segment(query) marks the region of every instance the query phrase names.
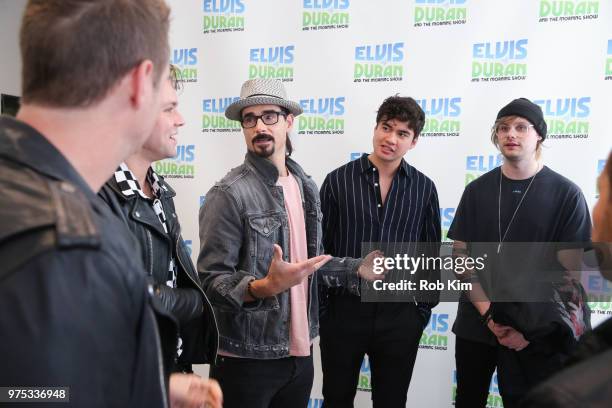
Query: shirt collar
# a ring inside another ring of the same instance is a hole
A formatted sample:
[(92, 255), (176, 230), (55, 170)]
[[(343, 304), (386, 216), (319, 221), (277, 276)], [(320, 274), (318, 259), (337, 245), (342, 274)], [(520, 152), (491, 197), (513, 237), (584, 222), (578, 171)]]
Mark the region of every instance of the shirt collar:
[[(147, 197), (143, 191), (137, 179), (128, 167), (126, 163), (121, 163), (116, 171), (115, 170), (114, 177), (116, 182), (122, 195), (127, 198), (134, 196), (137, 194), (144, 199), (151, 199)], [(168, 190), (166, 186), (162, 184), (159, 177), (152, 167), (148, 168), (146, 176), (146, 180), (151, 186), (154, 198), (160, 198), (163, 192), (167, 192)]]
[[(368, 158), (369, 154), (365, 152), (358, 160), (359, 160), (362, 173), (372, 173), (376, 167)], [(411, 166), (402, 158), (399, 169), (399, 173), (405, 175), (406, 177), (410, 177), (410, 173)]]

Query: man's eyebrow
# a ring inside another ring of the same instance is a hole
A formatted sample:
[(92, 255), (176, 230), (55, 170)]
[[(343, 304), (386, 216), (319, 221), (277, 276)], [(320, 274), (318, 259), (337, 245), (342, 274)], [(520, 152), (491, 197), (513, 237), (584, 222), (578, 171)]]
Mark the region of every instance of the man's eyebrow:
[[(271, 110), (266, 110), (262, 111), (262, 114), (271, 113), (284, 113), (280, 110), (279, 110), (269, 109)], [(251, 116), (259, 116), (254, 114), (256, 113), (251, 112), (244, 114), (244, 117)]]

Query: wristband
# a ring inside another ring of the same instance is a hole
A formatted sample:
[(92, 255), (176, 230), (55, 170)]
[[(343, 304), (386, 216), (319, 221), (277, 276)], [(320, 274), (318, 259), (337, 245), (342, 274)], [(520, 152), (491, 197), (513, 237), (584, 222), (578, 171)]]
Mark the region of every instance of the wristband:
[(487, 326), (489, 321), (492, 319), (491, 310), (490, 306), (485, 313), (481, 316), (481, 321), (484, 326)]

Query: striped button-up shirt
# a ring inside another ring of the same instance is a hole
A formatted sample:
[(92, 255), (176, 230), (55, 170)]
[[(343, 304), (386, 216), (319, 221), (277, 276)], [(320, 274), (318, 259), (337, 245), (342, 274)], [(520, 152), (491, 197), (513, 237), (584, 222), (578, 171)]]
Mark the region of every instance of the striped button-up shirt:
[(403, 160), (393, 179), (384, 203), (382, 202), (378, 170), (369, 160), (366, 153), (358, 159), (348, 163), (328, 174), (320, 190), (325, 251), (333, 256), (358, 258), (362, 256), (362, 243), (373, 243), (384, 244), (391, 243), (432, 242), (439, 243), (441, 239), (441, 230), (438, 198), (436, 188), (432, 180)]

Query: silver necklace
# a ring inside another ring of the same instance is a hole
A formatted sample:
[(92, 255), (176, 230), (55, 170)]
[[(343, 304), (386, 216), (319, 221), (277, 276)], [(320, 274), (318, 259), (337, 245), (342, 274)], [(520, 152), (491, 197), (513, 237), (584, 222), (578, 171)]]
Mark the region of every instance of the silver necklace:
[(502, 244), (519, 209), (533, 182), (539, 171), (539, 168), (536, 172), (529, 183), (516, 208), (507, 226), (503, 236), (501, 232), (501, 202), (502, 180), (502, 169), (500, 168), (499, 188), (498, 201), (498, 229), (499, 241), (497, 249), (497, 253), (500, 254)]

